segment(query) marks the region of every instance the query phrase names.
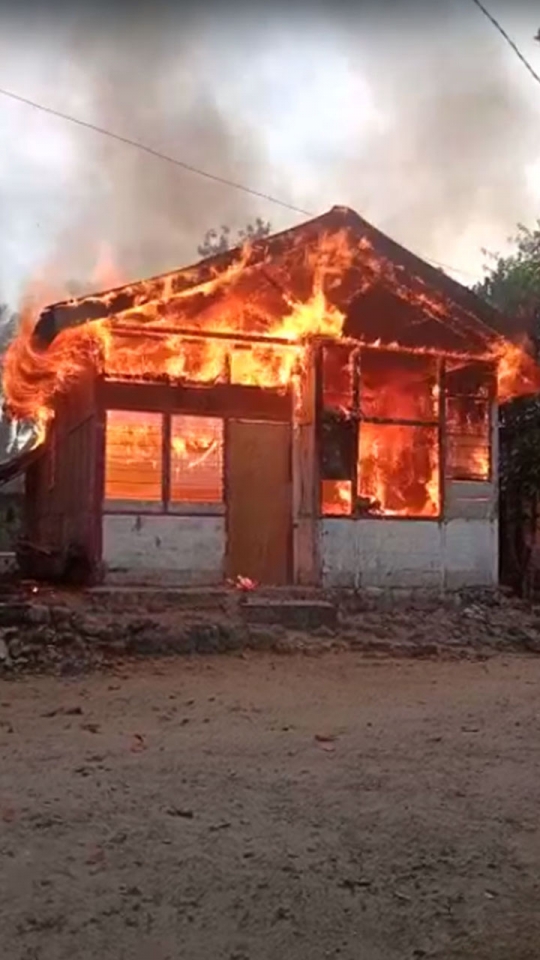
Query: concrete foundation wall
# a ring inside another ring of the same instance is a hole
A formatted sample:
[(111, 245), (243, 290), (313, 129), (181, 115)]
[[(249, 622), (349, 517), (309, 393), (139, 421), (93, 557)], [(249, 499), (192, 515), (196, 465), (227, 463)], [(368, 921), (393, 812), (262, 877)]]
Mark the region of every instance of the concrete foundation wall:
[(319, 533), (323, 586), (330, 587), (426, 588), (457, 589), (464, 587), (487, 587), (496, 585), (498, 574), (498, 523), (492, 519), (454, 519), (443, 522), (394, 520), (328, 518), (320, 522)]
[(105, 574), (107, 582), (172, 583), (183, 585), (208, 585), (222, 582), (224, 574), (225, 532), (225, 516), (200, 516), (116, 514), (103, 515), (103, 560), (105, 567)]

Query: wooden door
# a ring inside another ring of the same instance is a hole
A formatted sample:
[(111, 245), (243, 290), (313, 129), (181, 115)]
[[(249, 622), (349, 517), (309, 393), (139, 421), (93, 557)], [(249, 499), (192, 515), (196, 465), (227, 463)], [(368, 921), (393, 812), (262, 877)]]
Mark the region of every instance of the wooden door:
[(291, 427), (289, 423), (264, 422), (237, 420), (228, 422), (226, 446), (227, 548), (227, 577), (245, 576), (265, 585), (284, 585), (290, 582), (292, 540)]

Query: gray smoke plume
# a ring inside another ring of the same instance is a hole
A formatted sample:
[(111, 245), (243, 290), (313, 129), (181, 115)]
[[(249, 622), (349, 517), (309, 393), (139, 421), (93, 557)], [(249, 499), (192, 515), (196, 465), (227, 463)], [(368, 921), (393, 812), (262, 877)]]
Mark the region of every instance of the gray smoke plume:
[[(186, 162), (317, 213), (336, 203), (347, 204), (414, 250), (478, 273), (480, 247), (499, 247), (518, 221), (536, 218), (524, 169), (540, 158), (537, 134), (540, 106), (540, 91), (472, 3), (387, 3), (267, 7), (267, 11), (223, 4), (206, 15), (186, 5), (110, 6), (15, 12), (6, 17), (0, 41), (0, 85), (145, 143)], [(0, 245), (0, 302), (27, 280), (41, 263), (52, 264), (63, 279), (88, 284), (101, 242), (107, 242), (125, 278), (158, 273), (197, 259), (196, 247), (207, 229), (226, 223), (236, 229), (260, 214), (277, 229), (300, 221), (302, 217), (148, 156), (129, 147), (0, 98), (0, 135), (5, 146), (0, 162), (0, 204), (5, 215)], [(534, 38), (538, 18), (526, 2), (499, 12), (531, 58), (540, 57)]]

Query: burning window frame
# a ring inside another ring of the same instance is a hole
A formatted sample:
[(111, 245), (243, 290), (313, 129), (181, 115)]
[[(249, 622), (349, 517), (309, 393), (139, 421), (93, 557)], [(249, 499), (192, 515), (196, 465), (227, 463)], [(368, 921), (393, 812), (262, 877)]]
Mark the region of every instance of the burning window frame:
[[(493, 482), (494, 471), (492, 445), (492, 410), (497, 398), (497, 384), (495, 370), (478, 361), (446, 361), (444, 373), (444, 384), (446, 464), (446, 476), (448, 480), (456, 482)], [(475, 438), (479, 447), (479, 440), (483, 439), (485, 466), (484, 471), (464, 468), (457, 460), (452, 460), (451, 443), (453, 438), (460, 439)], [(457, 429), (453, 428), (450, 407), (452, 401), (461, 401), (461, 423)], [(473, 424), (471, 429), (471, 411), (483, 407), (485, 416), (476, 418), (477, 423), (484, 429), (475, 431)], [(458, 390), (450, 385), (453, 374), (457, 376)]]
[[(316, 365), (317, 373), (317, 458), (319, 473), (318, 489), (319, 515), (322, 519), (364, 519), (440, 521), (444, 517), (446, 484), (463, 482), (477, 484), (492, 483), (494, 478), (493, 449), (493, 410), (496, 399), (496, 368), (492, 360), (476, 358), (460, 358), (463, 364), (469, 363), (482, 372), (484, 384), (490, 385), (482, 399), (487, 406), (485, 433), (489, 468), (485, 476), (458, 474), (452, 467), (449, 456), (447, 421), (448, 398), (446, 387), (446, 368), (456, 364), (456, 359), (428, 351), (398, 350), (388, 346), (359, 345), (356, 341), (319, 341)], [(438, 510), (432, 513), (414, 512), (403, 513), (379, 511), (368, 509), (359, 492), (359, 468), (362, 432), (362, 424), (378, 424), (383, 428), (387, 426), (403, 426), (415, 429), (430, 429), (436, 432), (436, 469)], [(375, 351), (380, 356), (387, 355), (395, 358), (423, 357), (434, 365), (436, 409), (433, 418), (406, 418), (363, 415), (361, 409), (362, 358)], [(327, 355), (337, 348), (348, 353), (350, 368), (348, 375), (350, 381), (349, 404), (342, 402), (347, 392), (333, 389), (334, 396), (339, 398), (339, 403), (325, 404), (324, 374)]]

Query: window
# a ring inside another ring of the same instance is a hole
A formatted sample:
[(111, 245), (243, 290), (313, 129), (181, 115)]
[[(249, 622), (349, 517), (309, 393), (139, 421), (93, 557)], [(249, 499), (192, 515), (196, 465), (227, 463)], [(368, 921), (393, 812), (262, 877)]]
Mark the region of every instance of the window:
[(170, 479), (170, 499), (172, 503), (202, 504), (221, 503), (223, 496), (223, 421), (215, 418), (176, 415), (171, 418), (171, 456)]
[(321, 479), (321, 509), (324, 516), (346, 516), (351, 514), (353, 501), (352, 493), (356, 454), (356, 424), (353, 418), (354, 374), (354, 354), (349, 346), (337, 344), (322, 348), (322, 366), (321, 364), (323, 413), (319, 429), (319, 455)]
[(111, 411), (107, 412), (106, 427), (105, 486), (105, 499), (110, 500), (134, 500), (146, 502), (158, 502), (162, 500), (162, 453), (163, 419), (161, 414), (135, 411)]
[[(168, 506), (221, 504), (223, 497), (223, 420), (214, 418), (165, 414), (136, 411), (107, 411), (106, 431), (105, 499), (110, 502), (136, 501), (166, 510)], [(165, 449), (163, 436), (169, 437), (170, 422), (170, 445)]]
[(324, 516), (364, 515), (369, 516), (436, 517), (440, 513), (439, 452), (439, 373), (437, 361), (427, 356), (364, 348), (359, 354), (346, 345), (338, 344), (323, 348), (322, 367), (322, 393), (323, 411), (319, 426), (319, 458), (321, 481), (321, 509)]
[(359, 408), (360, 413), (357, 478), (358, 511), (364, 514), (418, 517), (435, 517), (440, 511), (439, 476), (438, 408), (439, 402), (437, 363), (429, 357), (378, 350), (362, 351), (360, 365)]
[(447, 453), (446, 458), (446, 471), (448, 478), (456, 480), (490, 480), (490, 439), (491, 409), (494, 385), (493, 381), (494, 373), (487, 364), (455, 362), (447, 364), (446, 374), (445, 407)]
[(376, 423), (365, 421), (359, 427), (358, 487), (359, 511), (367, 514), (396, 516), (427, 517), (437, 516), (439, 512), (439, 451), (437, 427), (404, 424)]

